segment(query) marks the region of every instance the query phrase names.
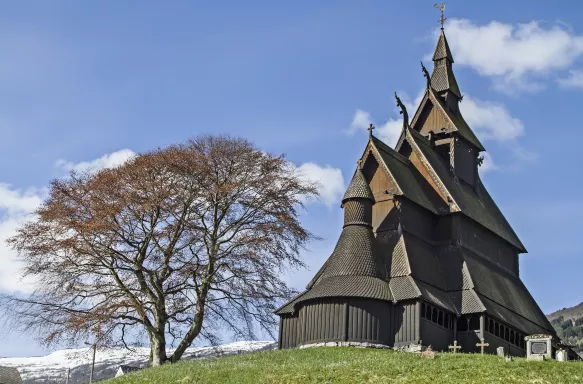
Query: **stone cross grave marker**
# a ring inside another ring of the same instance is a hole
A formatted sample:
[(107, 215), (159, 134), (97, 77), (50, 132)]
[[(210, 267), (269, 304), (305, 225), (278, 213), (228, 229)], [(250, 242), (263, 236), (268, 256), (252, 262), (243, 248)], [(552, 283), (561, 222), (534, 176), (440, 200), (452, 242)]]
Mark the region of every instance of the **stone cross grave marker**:
[(484, 348), (490, 345), (488, 344), (490, 343), (485, 343), (484, 340), (485, 342), (484, 338), (481, 338), (481, 343), (477, 343), (476, 346), (481, 348), (481, 354), (484, 354)]
[(504, 349), (505, 348), (501, 346), (496, 349), (497, 355), (499, 357), (505, 357)]
[(525, 338), (526, 342), (527, 360), (536, 360), (541, 361), (547, 359), (551, 359), (551, 352), (552, 354), (551, 344), (552, 336), (547, 334), (537, 334), (533, 335), (527, 336)]
[(462, 346), (457, 345), (457, 340), (454, 340), (454, 341), (453, 345), (448, 346), (449, 349), (452, 350), (452, 353), (457, 353), (457, 350), (462, 348), (460, 347)]

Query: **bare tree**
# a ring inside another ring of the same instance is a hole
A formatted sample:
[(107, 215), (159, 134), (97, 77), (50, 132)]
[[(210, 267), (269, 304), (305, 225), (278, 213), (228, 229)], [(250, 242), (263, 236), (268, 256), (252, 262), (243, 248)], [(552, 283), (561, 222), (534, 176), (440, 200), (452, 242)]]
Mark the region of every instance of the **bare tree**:
[[(24, 262), (23, 277), (36, 279), (38, 289), (27, 297), (4, 296), (1, 301), (23, 331), (36, 331), (45, 343), (74, 342), (90, 338), (102, 345), (127, 344), (129, 336), (141, 331), (150, 340), (152, 365), (178, 361), (196, 337), (212, 338), (217, 329), (227, 329), (242, 337), (253, 337), (253, 329), (258, 325), (270, 333), (276, 323), (272, 313), (279, 299), (288, 298), (292, 292), (280, 276), (284, 270), (303, 266), (298, 253), (314, 236), (299, 223), (298, 210), (306, 199), (318, 196), (316, 186), (298, 174), (295, 167), (282, 156), (275, 156), (258, 150), (246, 140), (227, 137), (205, 136), (185, 143), (139, 155), (118, 168), (102, 170), (96, 173), (71, 173), (69, 178), (51, 182), (49, 196), (31, 219), (8, 241)], [(166, 349), (169, 339), (176, 343), (176, 350), (168, 357)]]

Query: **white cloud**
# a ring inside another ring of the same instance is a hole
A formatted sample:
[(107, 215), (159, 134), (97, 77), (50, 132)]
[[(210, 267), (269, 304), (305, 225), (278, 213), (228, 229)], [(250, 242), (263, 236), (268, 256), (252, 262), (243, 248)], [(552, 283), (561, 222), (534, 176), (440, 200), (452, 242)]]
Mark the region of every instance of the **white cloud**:
[[(17, 259), (16, 253), (6, 244), (6, 240), (16, 234), (17, 229), (29, 219), (40, 205), (48, 192), (46, 188), (40, 189), (32, 188), (24, 189), (16, 189), (5, 183), (0, 183), (0, 266), (0, 291), (15, 291), (28, 292), (34, 290), (34, 282), (30, 280), (21, 280), (19, 271), (22, 265)], [(87, 171), (93, 171), (98, 169), (118, 166), (136, 154), (128, 148), (102, 156), (95, 160), (77, 163), (63, 160), (56, 161), (56, 166), (66, 170)]]
[(72, 170), (81, 172), (86, 171), (94, 171), (105, 168), (113, 168), (121, 165), (136, 155), (136, 153), (129, 149), (124, 149), (108, 154), (106, 154), (99, 158), (91, 161), (87, 161), (76, 163), (61, 159), (57, 161), (55, 165), (60, 168), (64, 169), (68, 171)]
[[(394, 111), (397, 117), (388, 119), (385, 122), (375, 126), (374, 134), (391, 147), (395, 146), (402, 131), (403, 124), (402, 115), (398, 114), (399, 109), (395, 107)], [(368, 129), (370, 124), (374, 122), (370, 113), (361, 109), (357, 109), (354, 116), (349, 130), (346, 131), (347, 134), (352, 135), (358, 131), (364, 131)], [(417, 107), (420, 103), (424, 95), (424, 89), (417, 96), (413, 102), (405, 93), (401, 98), (406, 107), (409, 114), (409, 118), (412, 119)]]
[(520, 90), (537, 90), (543, 86), (540, 80), (546, 77), (553, 71), (560, 71), (568, 69), (579, 56), (583, 55), (583, 36), (576, 35), (558, 23), (545, 28), (535, 21), (524, 24), (511, 25), (493, 21), (485, 25), (478, 25), (464, 19), (453, 19), (448, 22), (447, 31), (447, 36), (456, 64), (469, 66), (477, 71), (481, 75), (494, 77), (494, 83), (497, 89), (513, 92)]
[(0, 183), (0, 266), (0, 291), (29, 291), (33, 289), (33, 283), (31, 280), (21, 281), (19, 272), (22, 264), (17, 260), (15, 252), (7, 245), (6, 240), (15, 234), (17, 229), (29, 218), (41, 203), (46, 193), (46, 190), (33, 189), (23, 190), (15, 189), (8, 184)]
[(498, 168), (498, 167), (494, 162), (492, 157), (489, 153), (485, 152), (482, 153), (483, 158), (483, 162), (479, 169), (480, 173), (484, 173), (499, 169)]
[(307, 179), (313, 182), (317, 182), (319, 185), (319, 191), (322, 202), (329, 207), (331, 206), (340, 204), (342, 196), (345, 190), (345, 185), (343, 176), (341, 170), (327, 165), (323, 167), (317, 164), (310, 162), (301, 164), (298, 168), (298, 171)]
[(464, 118), (480, 139), (485, 141), (492, 140), (503, 142), (514, 139), (524, 134), (524, 126), (521, 120), (512, 117), (506, 108), (502, 104), (474, 99), (465, 94), (463, 101), (460, 104), (460, 109)]
[(583, 89), (583, 71), (579, 70), (571, 70), (570, 69), (569, 74), (567, 77), (559, 78), (558, 81), (559, 85), (560, 85), (566, 88), (579, 88)]

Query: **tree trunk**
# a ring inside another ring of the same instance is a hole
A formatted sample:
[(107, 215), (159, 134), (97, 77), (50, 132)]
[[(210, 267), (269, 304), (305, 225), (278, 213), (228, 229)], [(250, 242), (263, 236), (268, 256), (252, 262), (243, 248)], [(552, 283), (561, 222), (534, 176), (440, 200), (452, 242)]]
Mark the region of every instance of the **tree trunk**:
[(150, 366), (159, 366), (167, 361), (166, 349), (166, 345), (164, 331), (157, 331), (153, 333), (150, 337), (151, 351), (151, 357)]

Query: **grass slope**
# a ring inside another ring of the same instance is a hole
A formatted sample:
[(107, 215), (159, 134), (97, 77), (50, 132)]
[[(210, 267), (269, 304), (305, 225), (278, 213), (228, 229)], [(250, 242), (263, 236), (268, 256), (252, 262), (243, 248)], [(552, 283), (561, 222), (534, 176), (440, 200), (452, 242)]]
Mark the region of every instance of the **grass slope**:
[(325, 348), (296, 349), (281, 351), (270, 351), (192, 362), (186, 362), (143, 370), (106, 382), (107, 384), (218, 383), (367, 383), (449, 383), (574, 383), (583, 382), (583, 363), (576, 362), (562, 363), (552, 361), (540, 362), (529, 362), (521, 358), (509, 363), (493, 355), (465, 354), (438, 354), (434, 360), (421, 359), (419, 355), (388, 350), (349, 348)]

